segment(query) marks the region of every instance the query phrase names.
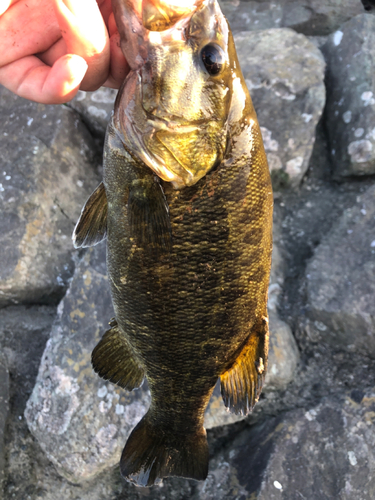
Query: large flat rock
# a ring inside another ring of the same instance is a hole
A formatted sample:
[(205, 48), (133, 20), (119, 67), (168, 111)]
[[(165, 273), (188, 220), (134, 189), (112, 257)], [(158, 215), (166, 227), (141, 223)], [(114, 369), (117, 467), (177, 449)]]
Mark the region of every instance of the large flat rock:
[(198, 484), (196, 493), (191, 500), (217, 500), (250, 498), (256, 500), (276, 500), (281, 499), (296, 500), (351, 499), (372, 500), (375, 495), (375, 461), (373, 451), (375, 443), (374, 423), (375, 409), (375, 394), (370, 391), (353, 398), (349, 395), (337, 400), (324, 400), (316, 406), (309, 408), (301, 408), (267, 419), (236, 436), (232, 442), (211, 461), (209, 474), (206, 481)]
[(298, 187), (307, 169), (315, 139), (315, 129), (323, 110), (325, 102), (324, 72), (325, 64), (320, 50), (304, 36), (289, 29), (285, 28), (253, 32), (242, 32), (234, 35), (237, 51), (243, 74), (257, 113), (269, 164), (274, 189), (278, 190), (283, 187)]
[(357, 198), (357, 203), (351, 208), (346, 210), (330, 233), (321, 242), (306, 269), (307, 293), (307, 313), (308, 320), (305, 328), (308, 338), (314, 342), (325, 343), (339, 349), (353, 350), (368, 356), (375, 357), (375, 203), (375, 184)]
[(337, 29), (343, 23), (352, 17), (364, 11), (360, 0), (241, 0), (221, 0), (220, 4), (234, 32), (261, 30), (272, 28), (288, 27), (306, 35), (326, 35)]
[(97, 184), (95, 147), (90, 135), (77, 114), (66, 106), (48, 106), (31, 102), (16, 96), (4, 88), (0, 88), (0, 113), (3, 118), (0, 124), (0, 148), (2, 152), (0, 179), (0, 232), (2, 236), (0, 248), (0, 306), (19, 303), (54, 303), (63, 296), (74, 267), (71, 234), (83, 204)]
[(325, 120), (330, 142), (330, 150), (335, 178), (341, 178), (356, 175), (366, 175), (375, 174), (375, 19), (374, 15), (362, 14), (350, 20), (331, 36), (323, 48), (327, 63), (327, 107), (325, 115)]

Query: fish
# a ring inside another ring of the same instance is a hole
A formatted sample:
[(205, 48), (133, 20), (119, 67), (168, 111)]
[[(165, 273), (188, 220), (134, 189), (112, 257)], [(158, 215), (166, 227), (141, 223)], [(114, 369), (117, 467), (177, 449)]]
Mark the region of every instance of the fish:
[(113, 8), (124, 54), (131, 68), (118, 93), (112, 118), (107, 128), (103, 157), (103, 181), (86, 202), (73, 234), (75, 248), (89, 247), (107, 239), (107, 268), (115, 316), (92, 354), (92, 366), (99, 376), (129, 391), (136, 389), (147, 379), (151, 395), (150, 409), (132, 431), (121, 454), (120, 470), (124, 478), (139, 486), (153, 486), (169, 475), (201, 480), (207, 478), (209, 457), (204, 414), (214, 387), (219, 379), (224, 403), (229, 411), (245, 415), (251, 411), (260, 396), (267, 368), (269, 334), (267, 300), (272, 248), (272, 221), (273, 199), (269, 170), (257, 117), (240, 68), (230, 27), (216, 0), (196, 0), (182, 7), (157, 0), (113, 0)]

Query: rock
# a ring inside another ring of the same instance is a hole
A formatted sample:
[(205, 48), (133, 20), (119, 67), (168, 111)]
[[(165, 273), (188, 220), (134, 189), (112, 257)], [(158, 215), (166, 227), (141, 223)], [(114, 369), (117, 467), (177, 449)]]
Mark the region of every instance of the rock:
[(5, 455), (4, 440), (7, 417), (8, 413), (9, 393), (9, 375), (6, 362), (5, 356), (0, 352), (0, 499), (2, 495), (3, 483), (5, 477), (4, 473), (5, 465)]
[(146, 384), (139, 390), (129, 393), (108, 382), (104, 381), (95, 374), (91, 366), (91, 352), (108, 327), (108, 321), (114, 316), (106, 274), (105, 259), (105, 244), (102, 243), (88, 251), (79, 265), (67, 294), (58, 307), (58, 318), (54, 326), (42, 359), (36, 384), (27, 405), (25, 414), (29, 428), (60, 474), (73, 483), (80, 483), (92, 478), (104, 470), (118, 463), (124, 444), (130, 432), (147, 411), (150, 399)]
[(255, 500), (298, 499), (312, 500), (321, 499), (349, 499), (358, 498), (369, 500), (375, 497), (375, 463), (373, 453), (375, 438), (373, 430), (375, 414), (375, 394), (370, 391), (351, 394), (337, 400), (324, 400), (318, 405), (309, 409), (297, 409), (263, 421), (239, 434), (225, 449), (220, 451), (211, 462), (209, 475), (206, 481), (198, 484), (197, 491), (191, 500), (211, 500), (251, 498)]
[(289, 186), (294, 187), (298, 186), (307, 170), (315, 138), (315, 129), (323, 110), (325, 99), (324, 76), (324, 60), (319, 50), (304, 36), (296, 33), (289, 29), (273, 29), (257, 32), (241, 32), (234, 36), (240, 64), (258, 116), (273, 182), (274, 189)]
[(374, 79), (375, 67), (375, 16), (363, 14), (350, 20), (337, 31), (331, 35), (323, 50), (327, 60), (327, 94), (326, 125), (329, 135), (331, 155), (334, 168), (334, 174), (336, 178), (340, 178), (355, 175), (367, 175), (375, 173), (375, 83)]
[(304, 330), (310, 340), (331, 345), (337, 349), (353, 350), (368, 356), (375, 357), (375, 204), (375, 186), (371, 186), (357, 200), (357, 204), (344, 212), (332, 231), (326, 236), (317, 248), (313, 257), (306, 269), (307, 286), (307, 322)]
[(275, 312), (270, 311), (269, 317), (270, 335), (269, 364), (265, 382), (264, 391), (267, 392), (283, 391), (292, 380), (299, 360), (299, 351), (291, 330), (288, 324), (281, 320)]
[(220, 4), (231, 26), (233, 32), (261, 30), (272, 28), (288, 27), (306, 35), (326, 35), (337, 29), (343, 23), (352, 17), (363, 12), (363, 8), (359, 0), (343, 0), (339, 2), (335, 0), (232, 0), (221, 0)]
[[(32, 391), (41, 357), (46, 343), (55, 314), (56, 308), (43, 306), (26, 307), (22, 306), (13, 306), (0, 310), (0, 358), (5, 355), (9, 374), (9, 407), (6, 431), (4, 438), (4, 449), (0, 443), (0, 455), (5, 450), (5, 464), (4, 499), (13, 498), (28, 498), (31, 483), (36, 485), (37, 481), (33, 473), (42, 454), (39, 447), (28, 431), (23, 415), (27, 399)], [(1, 430), (4, 407), (0, 397), (0, 435)], [(44, 475), (43, 465), (39, 476)], [(0, 394), (3, 387), (0, 382)]]
[(78, 91), (76, 96), (68, 105), (82, 116), (83, 121), (94, 134), (104, 137), (107, 125), (112, 113), (117, 93), (117, 90), (103, 87), (94, 92), (90, 92)]
[(28, 102), (1, 87), (0, 92), (0, 109), (3, 119), (0, 125), (0, 146), (2, 153), (2, 168), (0, 174), (0, 230), (2, 237), (0, 252), (0, 307), (13, 303), (55, 303), (64, 293), (74, 267), (71, 234), (83, 204), (98, 183), (95, 167), (95, 149), (89, 134), (76, 113), (65, 106), (49, 106)]

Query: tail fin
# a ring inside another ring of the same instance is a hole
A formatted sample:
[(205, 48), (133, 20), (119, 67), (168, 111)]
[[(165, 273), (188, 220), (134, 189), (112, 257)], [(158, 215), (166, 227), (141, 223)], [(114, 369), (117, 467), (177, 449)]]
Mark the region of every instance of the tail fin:
[(208, 445), (204, 426), (196, 434), (176, 435), (163, 430), (152, 423), (148, 412), (133, 430), (126, 444), (121, 457), (120, 467), (122, 476), (127, 480), (139, 486), (151, 486), (160, 482), (163, 477), (176, 476), (200, 480), (206, 479), (208, 472)]

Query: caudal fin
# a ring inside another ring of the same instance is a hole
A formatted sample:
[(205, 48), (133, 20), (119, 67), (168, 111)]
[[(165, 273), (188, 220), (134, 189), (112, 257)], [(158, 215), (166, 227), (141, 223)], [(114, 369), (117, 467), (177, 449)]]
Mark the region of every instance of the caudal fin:
[(208, 445), (204, 426), (196, 434), (178, 435), (162, 430), (151, 422), (147, 413), (131, 433), (123, 451), (120, 463), (121, 474), (127, 480), (139, 486), (151, 486), (158, 483), (163, 477), (176, 476), (200, 480), (206, 479), (208, 472)]

